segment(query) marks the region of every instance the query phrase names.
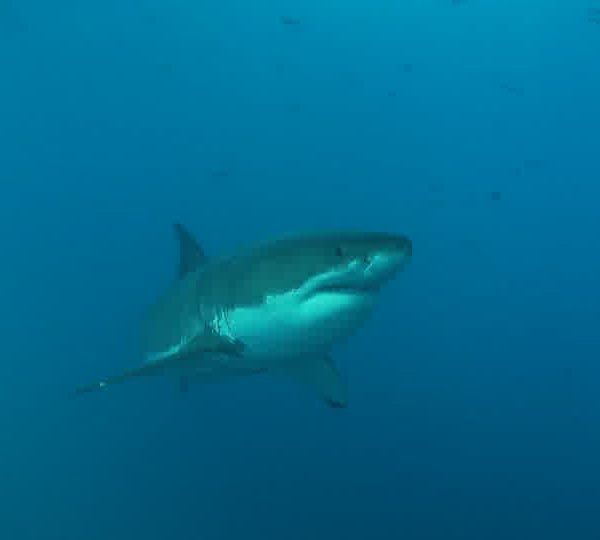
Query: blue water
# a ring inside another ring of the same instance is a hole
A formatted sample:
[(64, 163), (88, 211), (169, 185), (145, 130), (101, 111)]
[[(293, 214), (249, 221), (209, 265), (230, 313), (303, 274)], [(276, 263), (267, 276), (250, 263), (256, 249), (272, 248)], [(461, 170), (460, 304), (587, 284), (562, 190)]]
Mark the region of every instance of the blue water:
[[(165, 0), (0, 0), (0, 540), (243, 539), (599, 539), (600, 535), (600, 19), (593, 1), (409, 0), (268, 2)], [(147, 307), (172, 278), (177, 258), (172, 222), (186, 223), (210, 254), (226, 254), (237, 246), (308, 229), (349, 228), (401, 232), (414, 240), (414, 258), (409, 268), (387, 289), (370, 323), (334, 353), (351, 390), (348, 410), (329, 410), (302, 386), (266, 377), (193, 387), (183, 396), (171, 380), (139, 381), (75, 400), (69, 394), (76, 386), (139, 364), (139, 324)]]

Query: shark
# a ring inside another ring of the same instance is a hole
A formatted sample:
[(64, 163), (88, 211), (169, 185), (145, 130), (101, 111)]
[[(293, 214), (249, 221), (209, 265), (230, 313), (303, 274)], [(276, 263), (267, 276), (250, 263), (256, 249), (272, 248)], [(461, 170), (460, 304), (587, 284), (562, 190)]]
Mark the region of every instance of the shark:
[(179, 259), (175, 278), (149, 310), (142, 325), (142, 347), (143, 359), (137, 367), (77, 388), (77, 395), (105, 389), (113, 385), (141, 377), (157, 375), (176, 375), (185, 389), (190, 381), (208, 381), (264, 373), (282, 375), (295, 380), (311, 389), (318, 398), (331, 407), (344, 408), (348, 402), (347, 386), (331, 356), (332, 348), (355, 333), (371, 315), (382, 288), (404, 269), (412, 256), (412, 241), (405, 235), (377, 232), (316, 232), (285, 237), (242, 249), (229, 256), (210, 258), (188, 229), (176, 222), (174, 229), (179, 246)]

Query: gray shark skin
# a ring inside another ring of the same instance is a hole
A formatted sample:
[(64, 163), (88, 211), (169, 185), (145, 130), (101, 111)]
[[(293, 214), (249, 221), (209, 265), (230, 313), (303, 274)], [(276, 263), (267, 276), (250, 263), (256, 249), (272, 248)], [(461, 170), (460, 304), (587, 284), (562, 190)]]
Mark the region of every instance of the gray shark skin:
[(412, 256), (412, 242), (405, 236), (385, 233), (339, 232), (305, 234), (268, 242), (223, 258), (209, 259), (194, 238), (183, 226), (176, 224), (175, 229), (181, 249), (177, 278), (149, 311), (143, 325), (142, 342), (144, 361), (141, 366), (77, 389), (76, 395), (103, 389), (111, 385), (144, 376), (176, 374), (185, 388), (188, 380), (206, 381), (262, 373), (270, 373), (288, 376), (310, 387), (326, 403), (333, 407), (346, 407), (347, 389), (330, 357), (331, 347), (353, 334), (369, 317), (381, 288), (403, 269)]

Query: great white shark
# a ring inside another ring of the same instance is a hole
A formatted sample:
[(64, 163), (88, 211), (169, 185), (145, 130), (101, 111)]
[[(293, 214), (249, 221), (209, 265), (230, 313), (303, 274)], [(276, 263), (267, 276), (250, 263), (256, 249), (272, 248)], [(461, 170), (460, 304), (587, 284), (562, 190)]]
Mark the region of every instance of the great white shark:
[(149, 311), (143, 325), (142, 340), (144, 361), (139, 367), (76, 389), (78, 394), (104, 389), (113, 384), (148, 375), (177, 374), (182, 381), (211, 379), (260, 373), (272, 373), (286, 375), (312, 388), (323, 401), (334, 407), (346, 407), (347, 389), (330, 356), (332, 346), (353, 334), (371, 314), (381, 288), (406, 266), (412, 255), (412, 241), (404, 235), (381, 233), (349, 232), (314, 233), (289, 237), (261, 244), (228, 257), (209, 259), (194, 237), (179, 223), (175, 227), (180, 251), (177, 277)]

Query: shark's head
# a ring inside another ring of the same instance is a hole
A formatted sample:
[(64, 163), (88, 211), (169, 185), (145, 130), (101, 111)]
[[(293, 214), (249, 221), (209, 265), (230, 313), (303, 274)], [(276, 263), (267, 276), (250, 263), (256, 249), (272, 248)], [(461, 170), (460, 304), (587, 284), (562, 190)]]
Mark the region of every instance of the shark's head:
[(294, 265), (298, 272), (298, 278), (304, 272), (302, 282), (298, 284), (297, 290), (307, 297), (323, 294), (356, 295), (372, 295), (397, 274), (408, 262), (412, 254), (412, 242), (404, 236), (379, 233), (338, 233), (334, 234), (317, 235), (296, 240), (298, 246), (293, 246), (294, 242), (290, 242), (289, 263)]
[(235, 295), (248, 298), (247, 304), (264, 306), (252, 311), (250, 318), (258, 333), (259, 320), (269, 327), (273, 335), (269, 338), (274, 348), (303, 349), (321, 349), (352, 333), (368, 316), (381, 287), (395, 276), (408, 263), (412, 253), (412, 242), (405, 236), (380, 233), (323, 233), (289, 238), (267, 244), (256, 250), (246, 260), (243, 287), (245, 294)]

